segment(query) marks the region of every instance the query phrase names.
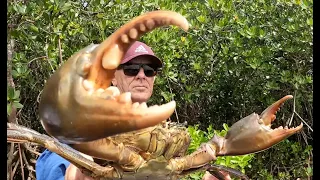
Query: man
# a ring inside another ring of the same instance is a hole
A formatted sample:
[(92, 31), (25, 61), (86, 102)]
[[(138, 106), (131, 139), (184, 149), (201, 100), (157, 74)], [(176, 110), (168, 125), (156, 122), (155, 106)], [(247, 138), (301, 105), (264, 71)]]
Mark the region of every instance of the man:
[[(126, 53), (119, 67), (115, 73), (115, 77), (112, 81), (112, 84), (118, 88), (121, 93), (127, 92), (131, 92), (132, 102), (140, 102), (138, 103), (146, 102), (149, 100), (152, 94), (155, 77), (159, 68), (163, 67), (162, 63), (158, 57), (156, 57), (151, 48), (142, 42), (136, 41), (129, 49)], [(54, 153), (47, 150), (45, 150), (38, 159), (36, 165), (36, 172), (37, 180), (64, 180), (62, 179), (71, 180), (93, 180), (93, 179), (82, 174), (80, 170), (75, 166), (61, 157)], [(204, 179), (209, 180), (208, 177)], [(91, 157), (87, 157), (91, 159)]]

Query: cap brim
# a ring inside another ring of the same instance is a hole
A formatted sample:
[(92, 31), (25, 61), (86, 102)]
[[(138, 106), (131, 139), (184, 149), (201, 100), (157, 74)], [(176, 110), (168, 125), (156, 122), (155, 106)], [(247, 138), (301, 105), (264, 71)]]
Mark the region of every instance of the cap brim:
[(142, 56), (148, 56), (152, 58), (152, 63), (153, 63), (160, 67), (160, 69), (163, 65), (163, 64), (159, 58), (154, 55), (149, 54), (145, 54), (141, 53), (143, 54), (136, 54), (128, 57), (122, 60), (121, 63), (122, 64), (126, 63), (137, 57)]

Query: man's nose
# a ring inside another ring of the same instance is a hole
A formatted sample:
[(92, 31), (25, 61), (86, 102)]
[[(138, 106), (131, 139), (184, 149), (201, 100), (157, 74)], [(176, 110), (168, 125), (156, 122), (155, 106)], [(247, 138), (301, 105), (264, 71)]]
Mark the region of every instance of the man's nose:
[(138, 78), (145, 78), (146, 77), (144, 72), (143, 68), (140, 68), (139, 73), (137, 75)]

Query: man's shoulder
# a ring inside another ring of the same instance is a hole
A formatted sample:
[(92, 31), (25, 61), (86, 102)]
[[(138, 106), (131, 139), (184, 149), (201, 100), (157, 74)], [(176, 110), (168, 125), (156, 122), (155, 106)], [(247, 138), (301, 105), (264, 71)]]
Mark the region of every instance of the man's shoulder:
[(71, 163), (69, 162), (68, 161), (57, 154), (47, 149), (44, 151), (43, 151), (37, 160), (37, 164), (43, 164), (50, 165), (48, 164), (52, 165), (65, 164), (63, 165), (67, 166)]
[(63, 180), (65, 175), (66, 170), (67, 168), (70, 164), (71, 163), (57, 154), (53, 152), (46, 149), (47, 150), (43, 151), (37, 160), (35, 168), (36, 168), (36, 174), (37, 180)]

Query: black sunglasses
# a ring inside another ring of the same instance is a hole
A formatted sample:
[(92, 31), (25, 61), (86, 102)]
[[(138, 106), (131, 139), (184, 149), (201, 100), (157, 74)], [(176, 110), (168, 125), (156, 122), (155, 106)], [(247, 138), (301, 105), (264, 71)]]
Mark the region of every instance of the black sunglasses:
[(143, 67), (144, 73), (147, 77), (152, 77), (156, 75), (159, 70), (160, 72), (160, 68), (151, 65), (145, 64), (122, 64), (118, 66), (118, 69), (123, 69), (124, 74), (128, 76), (136, 76), (139, 72), (141, 67), (142, 69)]

